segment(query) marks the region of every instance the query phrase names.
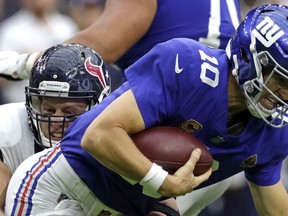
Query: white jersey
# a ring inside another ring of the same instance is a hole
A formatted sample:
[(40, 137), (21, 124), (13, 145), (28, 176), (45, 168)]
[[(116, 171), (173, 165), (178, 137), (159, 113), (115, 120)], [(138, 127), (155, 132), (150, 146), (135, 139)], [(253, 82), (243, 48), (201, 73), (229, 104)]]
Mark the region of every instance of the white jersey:
[(14, 172), (19, 165), (28, 157), (35, 153), (34, 148), (34, 137), (32, 133), (29, 128), (28, 121), (28, 116), (26, 110), (25, 103), (13, 103), (5, 104), (0, 106), (0, 148), (3, 155), (4, 163), (7, 164), (12, 173)]
[[(8, 165), (9, 169), (14, 173), (17, 167), (27, 158), (35, 153), (34, 148), (34, 137), (29, 128), (28, 121), (27, 122), (28, 117), (24, 103), (9, 103), (11, 104), (0, 105), (0, 148), (4, 157), (4, 163)], [(177, 202), (180, 208), (181, 215), (185, 215), (193, 216), (199, 214), (200, 211), (220, 196), (230, 184), (228, 178), (226, 181), (210, 186), (204, 189), (199, 189), (196, 193), (194, 192), (178, 198)], [(50, 194), (44, 193), (44, 199), (46, 204), (49, 199), (49, 203), (53, 203), (53, 198), (56, 196), (50, 196), (52, 192), (58, 194), (60, 190), (50, 191)], [(17, 182), (17, 181), (22, 179), (18, 176), (21, 169), (15, 175), (17, 180), (16, 183), (12, 182), (10, 188), (17, 188), (21, 182)], [(36, 155), (29, 158), (26, 163), (38, 156)], [(71, 207), (67, 207), (67, 209), (62, 209), (62, 211), (71, 211)], [(59, 172), (63, 173), (63, 167), (61, 167)], [(50, 187), (51, 181), (48, 181), (47, 186)], [(12, 197), (10, 193), (7, 198), (8, 199)], [(7, 206), (12, 203), (6, 201)], [(73, 214), (76, 215), (80, 215), (80, 212)], [(64, 191), (68, 194), (71, 192)], [(83, 190), (87, 192), (91, 190)], [(76, 197), (72, 196), (76, 201)], [(99, 200), (95, 203), (99, 204)], [(97, 205), (101, 209), (102, 205), (101, 203), (100, 207)], [(78, 193), (82, 196), (84, 194)], [(95, 201), (93, 197), (93, 204)], [(54, 210), (53, 213), (58, 212)], [(22, 166), (26, 166), (24, 163)], [(217, 188), (217, 190), (213, 189)]]

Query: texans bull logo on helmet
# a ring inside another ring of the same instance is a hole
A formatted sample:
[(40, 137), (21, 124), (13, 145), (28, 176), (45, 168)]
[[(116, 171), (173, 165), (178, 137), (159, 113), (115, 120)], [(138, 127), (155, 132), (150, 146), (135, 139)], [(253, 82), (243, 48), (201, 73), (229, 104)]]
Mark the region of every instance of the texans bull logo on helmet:
[(91, 61), (91, 57), (90, 57), (85, 60), (85, 67), (88, 73), (89, 73), (93, 76), (97, 77), (101, 83), (104, 89), (107, 86), (106, 81), (104, 76), (105, 76), (102, 69), (102, 65), (99, 66), (92, 63)]

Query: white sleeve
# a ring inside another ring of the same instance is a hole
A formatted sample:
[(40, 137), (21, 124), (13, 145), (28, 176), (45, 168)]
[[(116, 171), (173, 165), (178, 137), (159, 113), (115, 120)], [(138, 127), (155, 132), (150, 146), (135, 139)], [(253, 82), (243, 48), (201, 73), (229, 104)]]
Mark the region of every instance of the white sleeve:
[(12, 103), (8, 104), (5, 104), (0, 106), (0, 138), (1, 136), (0, 143), (0, 148), (3, 147), (10, 147), (20, 142), (20, 141), (22, 134), (22, 128), (21, 121), (26, 121), (26, 117), (24, 115), (23, 117), (23, 112), (19, 112), (24, 109), (22, 108), (26, 109), (24, 103)]
[(37, 215), (40, 216), (76, 216), (74, 215), (81, 216), (85, 216), (84, 211), (81, 206), (79, 202), (75, 200), (67, 199), (63, 199), (65, 200), (61, 200), (57, 205), (54, 210), (40, 214)]

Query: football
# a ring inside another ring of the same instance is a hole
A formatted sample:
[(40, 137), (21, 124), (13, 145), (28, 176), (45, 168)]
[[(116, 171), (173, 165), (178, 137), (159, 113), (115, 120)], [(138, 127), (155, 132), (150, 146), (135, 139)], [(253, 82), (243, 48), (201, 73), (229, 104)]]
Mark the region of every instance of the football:
[(159, 165), (170, 174), (174, 174), (178, 169), (186, 163), (190, 156), (192, 151), (196, 148), (201, 148), (201, 156), (196, 165), (193, 174), (196, 176), (203, 174), (211, 168), (213, 160), (212, 156), (206, 146), (202, 142), (192, 135), (186, 132), (176, 128), (172, 127), (165, 126), (156, 127), (150, 128), (139, 133), (133, 135), (132, 139), (139, 150), (148, 158), (153, 162)]

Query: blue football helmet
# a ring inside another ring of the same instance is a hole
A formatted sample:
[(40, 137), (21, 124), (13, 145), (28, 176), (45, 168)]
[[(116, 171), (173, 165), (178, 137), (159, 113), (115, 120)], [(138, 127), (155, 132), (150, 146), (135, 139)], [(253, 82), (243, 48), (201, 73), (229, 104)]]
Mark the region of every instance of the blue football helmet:
[(49, 132), (51, 128), (51, 124), (56, 122), (62, 125), (62, 138), (65, 132), (64, 127), (65, 124), (73, 122), (82, 113), (78, 113), (74, 115), (50, 115), (41, 113), (40, 108), (40, 104), (43, 97), (70, 99), (80, 99), (88, 102), (86, 110), (97, 104), (110, 93), (110, 87), (111, 85), (108, 70), (102, 58), (93, 50), (87, 47), (77, 44), (60, 44), (47, 49), (41, 57), (37, 60), (32, 69), (29, 81), (29, 86), (25, 87), (26, 101), (26, 109), (28, 114), (30, 127), (34, 135), (36, 143), (44, 147), (50, 147), (56, 144), (58, 142), (51, 139), (51, 137), (45, 137), (41, 129), (41, 122), (48, 124)]
[[(236, 79), (246, 98), (246, 102), (249, 110), (253, 116), (264, 119), (263, 120), (268, 124), (274, 127), (281, 127), (286, 126), (288, 122), (287, 117), (288, 101), (284, 101), (270, 90), (266, 85), (273, 75), (281, 76), (283, 79), (288, 80), (288, 7), (283, 5), (272, 4), (268, 5), (262, 5), (250, 11), (243, 22), (239, 26), (233, 37), (228, 44), (226, 49), (228, 57), (231, 59), (232, 65), (232, 74)], [(263, 91), (263, 90), (267, 91), (273, 96), (273, 100), (278, 101), (278, 106), (271, 110), (266, 109), (258, 102)], [(263, 70), (270, 67), (272, 71), (265, 81), (263, 79)]]

